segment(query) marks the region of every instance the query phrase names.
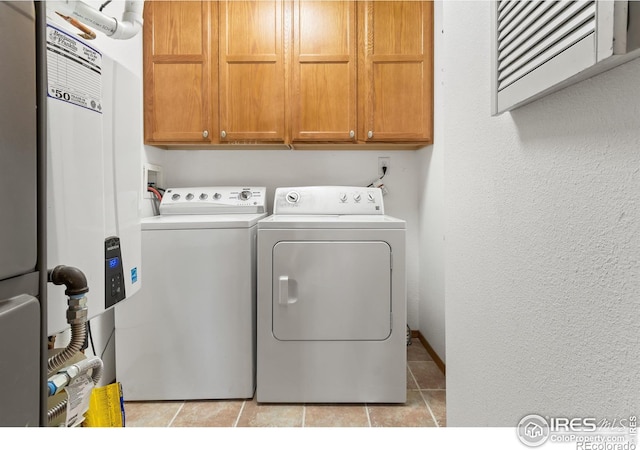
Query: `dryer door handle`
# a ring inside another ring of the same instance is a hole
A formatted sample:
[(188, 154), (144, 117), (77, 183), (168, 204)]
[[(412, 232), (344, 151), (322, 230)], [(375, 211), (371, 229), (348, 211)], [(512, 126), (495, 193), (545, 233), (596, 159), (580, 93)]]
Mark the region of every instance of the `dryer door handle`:
[(289, 286), (289, 277), (284, 275), (279, 277), (279, 304), (282, 306), (288, 306), (288, 305), (296, 302), (296, 299), (290, 298), (289, 291), (290, 291)]

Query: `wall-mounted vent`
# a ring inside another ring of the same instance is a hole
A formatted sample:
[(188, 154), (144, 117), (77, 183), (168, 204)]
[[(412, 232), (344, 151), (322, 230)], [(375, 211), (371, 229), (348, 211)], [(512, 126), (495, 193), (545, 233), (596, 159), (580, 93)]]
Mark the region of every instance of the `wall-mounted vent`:
[(523, 105), (538, 98), (639, 56), (640, 2), (601, 0), (582, 1), (520, 0), (500, 0), (492, 3), (494, 19), (494, 35), (493, 70), (494, 98), (493, 113), (497, 114)]

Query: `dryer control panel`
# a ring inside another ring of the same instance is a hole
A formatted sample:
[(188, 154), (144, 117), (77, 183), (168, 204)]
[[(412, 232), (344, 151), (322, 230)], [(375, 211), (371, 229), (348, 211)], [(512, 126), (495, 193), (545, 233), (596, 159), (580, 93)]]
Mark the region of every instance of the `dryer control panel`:
[(208, 215), (223, 214), (264, 213), (266, 209), (266, 187), (198, 187), (176, 188), (166, 189), (159, 207), (161, 215), (180, 214), (197, 214)]
[(308, 186), (304, 187), (285, 187), (276, 189), (274, 201), (274, 214), (311, 215), (384, 215), (383, 196), (381, 188), (351, 186)]

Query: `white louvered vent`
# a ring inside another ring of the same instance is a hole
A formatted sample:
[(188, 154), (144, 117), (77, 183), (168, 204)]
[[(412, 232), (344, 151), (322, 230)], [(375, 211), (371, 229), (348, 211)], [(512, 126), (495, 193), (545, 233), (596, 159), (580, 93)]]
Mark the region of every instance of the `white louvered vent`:
[[(581, 0), (577, 1), (527, 0), (497, 0), (494, 5), (495, 32), (494, 53), (494, 114), (512, 109), (569, 84), (568, 80), (580, 81), (575, 75), (584, 74), (581, 80), (598, 72), (587, 70), (597, 65), (601, 71), (613, 67), (613, 62), (598, 64), (607, 59), (611, 59), (615, 40), (627, 42), (628, 24), (634, 23), (629, 20), (629, 2), (623, 1)], [(628, 61), (632, 57), (616, 58), (618, 64)], [(625, 54), (634, 49), (624, 49)]]
[(502, 89), (564, 51), (587, 36), (595, 32), (595, 1), (585, 1), (567, 2), (506, 0), (500, 2), (500, 6), (504, 6), (500, 12), (498, 29), (499, 33), (498, 41), (499, 55), (498, 78), (499, 82), (498, 91)]

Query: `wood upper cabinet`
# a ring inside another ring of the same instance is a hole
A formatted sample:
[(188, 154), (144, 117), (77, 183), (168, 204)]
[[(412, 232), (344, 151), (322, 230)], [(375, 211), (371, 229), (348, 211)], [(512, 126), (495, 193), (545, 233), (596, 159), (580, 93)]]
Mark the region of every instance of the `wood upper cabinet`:
[(293, 2), (292, 59), (291, 131), (292, 141), (341, 142), (355, 141), (357, 128), (356, 13), (356, 3), (352, 1), (309, 1), (303, 0)]
[(151, 144), (171, 142), (198, 143), (211, 143), (216, 131), (211, 128), (216, 121), (217, 107), (217, 90), (212, 82), (217, 76), (217, 65), (210, 63), (217, 54), (217, 6), (216, 2), (184, 1), (145, 2), (144, 15), (144, 81), (145, 141)]
[(285, 69), (285, 55), (284, 10), (282, 1), (249, 1), (229, 0), (219, 2), (219, 23), (220, 29), (219, 52), (219, 86), (220, 142), (285, 142), (286, 136), (285, 124), (287, 73)]
[(366, 1), (358, 2), (360, 51), (359, 60), (359, 71), (360, 120), (359, 137), (367, 142), (432, 142), (433, 126), (433, 1)]
[(347, 146), (358, 143), (361, 148), (378, 148), (373, 143), (422, 145), (432, 142), (433, 118), (433, 1), (287, 0), (250, 0), (192, 1), (145, 1), (144, 45), (145, 142), (152, 145), (237, 144), (310, 144), (326, 143)]

